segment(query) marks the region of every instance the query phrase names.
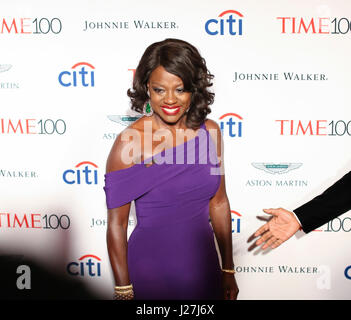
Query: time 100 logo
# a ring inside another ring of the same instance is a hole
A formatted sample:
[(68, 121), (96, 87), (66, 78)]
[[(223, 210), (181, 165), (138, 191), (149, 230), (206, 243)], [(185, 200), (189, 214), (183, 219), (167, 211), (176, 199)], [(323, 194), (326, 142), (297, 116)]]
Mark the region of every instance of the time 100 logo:
[(26, 134), (30, 135), (33, 134), (44, 134), (48, 135), (57, 134), (61, 135), (65, 134), (66, 130), (66, 122), (62, 119), (52, 120), (54, 119), (40, 119), (40, 120), (32, 118), (13, 119), (11, 118), (0, 118), (0, 134)]
[(40, 132), (39, 130), (38, 134), (46, 134), (50, 135), (56, 133), (60, 135), (64, 134), (66, 131), (66, 124), (64, 120), (60, 119), (59, 119), (55, 121), (51, 119), (45, 119), (47, 120), (42, 120), (38, 121), (38, 124), (40, 128)]
[(0, 34), (6, 34), (4, 33), (21, 35), (22, 34), (50, 34), (48, 33), (59, 34), (62, 30), (62, 24), (60, 19), (58, 18), (49, 19), (45, 18), (34, 18), (21, 17), (6, 19), (0, 17)]
[(327, 225), (326, 229), (323, 231), (328, 232), (337, 232), (341, 231), (346, 232), (350, 232), (351, 230), (351, 217), (347, 217), (341, 218), (338, 217), (328, 222)]

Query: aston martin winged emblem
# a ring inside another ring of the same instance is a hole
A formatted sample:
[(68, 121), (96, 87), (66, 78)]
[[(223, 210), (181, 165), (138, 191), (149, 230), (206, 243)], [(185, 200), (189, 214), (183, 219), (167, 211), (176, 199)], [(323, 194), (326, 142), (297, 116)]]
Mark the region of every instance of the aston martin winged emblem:
[(7, 71), (12, 68), (12, 65), (10, 64), (0, 64), (0, 73), (3, 72)]
[(117, 115), (109, 115), (107, 116), (109, 120), (116, 122), (124, 126), (127, 126), (134, 122), (142, 116), (137, 116), (121, 115), (123, 116)]
[(278, 163), (280, 164), (272, 163), (252, 163), (252, 165), (256, 168), (264, 171), (271, 174), (283, 174), (295, 169), (296, 169), (302, 166), (302, 163)]

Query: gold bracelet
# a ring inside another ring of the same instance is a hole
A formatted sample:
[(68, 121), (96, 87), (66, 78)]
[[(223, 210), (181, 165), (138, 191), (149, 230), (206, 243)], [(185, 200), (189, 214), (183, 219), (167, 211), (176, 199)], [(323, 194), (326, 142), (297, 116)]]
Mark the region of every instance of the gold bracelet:
[(133, 286), (131, 283), (130, 285), (122, 286), (115, 286), (114, 289), (114, 299), (117, 300), (130, 300), (134, 298), (134, 295)]
[(124, 293), (125, 292), (133, 291), (133, 288), (128, 288), (130, 289), (116, 289), (113, 291), (118, 292)]
[(131, 283), (130, 285), (122, 286), (115, 286), (114, 289), (119, 291), (122, 290), (133, 289), (133, 285)]
[(237, 272), (233, 269), (222, 269), (222, 272), (233, 274), (234, 274)]
[(121, 293), (115, 292), (114, 297), (115, 300), (132, 300), (134, 298), (134, 294), (133, 291), (128, 292), (130, 293)]

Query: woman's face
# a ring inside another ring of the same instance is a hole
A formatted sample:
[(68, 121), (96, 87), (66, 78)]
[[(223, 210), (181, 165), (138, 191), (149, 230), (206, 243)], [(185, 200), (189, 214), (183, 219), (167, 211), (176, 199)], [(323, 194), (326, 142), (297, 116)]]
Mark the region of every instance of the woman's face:
[(191, 98), (191, 92), (185, 92), (183, 82), (179, 77), (166, 71), (163, 66), (159, 66), (150, 75), (148, 84), (151, 108), (152, 106), (154, 113), (167, 123), (176, 123), (183, 117), (190, 106)]

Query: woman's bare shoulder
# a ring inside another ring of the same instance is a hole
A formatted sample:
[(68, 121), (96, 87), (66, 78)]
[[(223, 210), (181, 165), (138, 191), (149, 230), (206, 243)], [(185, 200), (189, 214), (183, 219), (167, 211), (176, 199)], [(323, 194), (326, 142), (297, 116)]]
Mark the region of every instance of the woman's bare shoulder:
[(219, 130), (220, 132), (220, 128), (217, 122), (211, 119), (206, 119), (205, 121), (205, 125), (207, 129), (212, 129)]
[(223, 146), (223, 138), (222, 133), (220, 127), (217, 122), (211, 119), (206, 119), (205, 122), (206, 129), (208, 130), (210, 135), (212, 139), (215, 143), (217, 148), (217, 155), (219, 158), (222, 154)]
[(106, 173), (118, 170), (127, 168), (133, 166), (137, 161), (141, 159), (142, 154), (141, 150), (142, 150), (141, 146), (143, 131), (143, 121), (145, 121), (141, 118), (134, 122), (118, 134), (114, 142), (108, 157), (106, 165)]

